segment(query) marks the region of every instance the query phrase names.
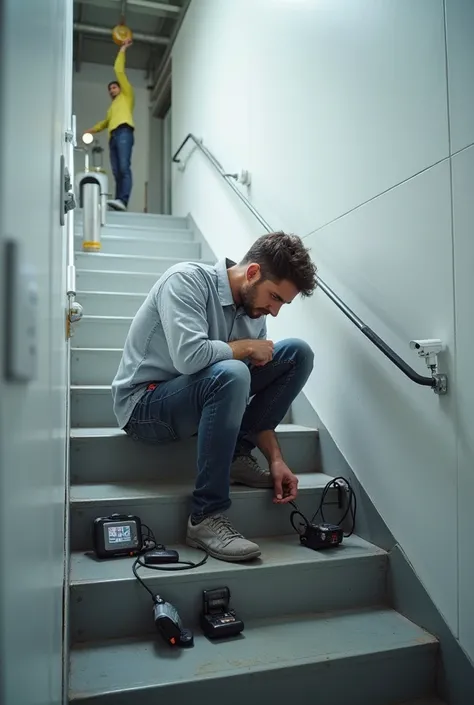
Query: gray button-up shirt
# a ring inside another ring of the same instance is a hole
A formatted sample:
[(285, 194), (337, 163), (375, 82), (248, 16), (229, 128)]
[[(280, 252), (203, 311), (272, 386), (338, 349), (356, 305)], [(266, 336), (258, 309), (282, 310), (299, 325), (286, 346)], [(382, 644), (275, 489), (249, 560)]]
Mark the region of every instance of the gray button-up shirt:
[(119, 426), (123, 428), (127, 423), (136, 404), (145, 392), (150, 383), (165, 381), (180, 375), (191, 375), (219, 361), (232, 358), (232, 351), (227, 342), (242, 339), (262, 339), (266, 337), (265, 317), (254, 319), (249, 318), (242, 308), (237, 308), (233, 300), (226, 269), (235, 263), (226, 259), (213, 266), (197, 263), (181, 263), (170, 268), (154, 285), (133, 320), (126, 339), (120, 364), (112, 386), (114, 410)]

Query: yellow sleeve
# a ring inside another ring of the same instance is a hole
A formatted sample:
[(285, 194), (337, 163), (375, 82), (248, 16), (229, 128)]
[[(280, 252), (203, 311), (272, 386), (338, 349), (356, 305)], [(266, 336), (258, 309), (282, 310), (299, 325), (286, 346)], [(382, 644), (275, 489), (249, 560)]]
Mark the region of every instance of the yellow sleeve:
[(103, 120), (98, 122), (92, 129), (94, 133), (97, 133), (102, 131), (108, 127), (109, 120), (108, 117), (107, 118)]
[(127, 99), (133, 104), (134, 96), (134, 92), (133, 88), (128, 79), (125, 72), (125, 53), (119, 50), (115, 62), (114, 66), (114, 70), (122, 92)]

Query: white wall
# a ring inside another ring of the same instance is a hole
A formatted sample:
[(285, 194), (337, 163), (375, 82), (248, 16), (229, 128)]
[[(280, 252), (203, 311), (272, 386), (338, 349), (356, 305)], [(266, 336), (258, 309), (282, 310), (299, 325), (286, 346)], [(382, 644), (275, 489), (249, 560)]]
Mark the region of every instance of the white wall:
[[(64, 149), (65, 115), (64, 72), (73, 67), (66, 62), (67, 43), (72, 57), (72, 0), (24, 0), (5, 0), (2, 6), (0, 29), (0, 256), (0, 282), (2, 289), (0, 312), (0, 702), (4, 705), (59, 705), (62, 701), (62, 653), (66, 450), (66, 404), (67, 348), (65, 337), (65, 237), (59, 222), (60, 188), (60, 154)], [(5, 279), (5, 241), (12, 239), (23, 248), (25, 266), (35, 269), (38, 288), (37, 331), (37, 375), (35, 381), (16, 383), (4, 379), (5, 301), (3, 290)], [(71, 30), (66, 33), (66, 12)]]
[(472, 352), (474, 340), (473, 313), (473, 303), (474, 241), (473, 237), (474, 207), (474, 96), (472, 88), (474, 84), (474, 4), (469, 0), (449, 0), (447, 8), (448, 59), (450, 98), (451, 151), (455, 155), (452, 159), (454, 239), (454, 261), (456, 304), (456, 354), (458, 383), (456, 389), (458, 469), (459, 533), (459, 629), (460, 639), (473, 657), (474, 651), (474, 564), (471, 540), (474, 487), (474, 383), (472, 375)]
[[(451, 394), (443, 399), (409, 381), (376, 350), (319, 291), (312, 300), (294, 304), (270, 325), (271, 336), (302, 335), (315, 349), (315, 369), (305, 392), (413, 565), (448, 624), (474, 659), (474, 625), (473, 570), (467, 529), (473, 492), (474, 445), (472, 428), (474, 385), (470, 362), (473, 242), (469, 228), (472, 218), (473, 148), (452, 159), (455, 183), (455, 235), (453, 251), (450, 150), (461, 150), (474, 142), (473, 57), (474, 7), (470, 0), (447, 0), (450, 61), (451, 137), (449, 130), (443, 0), (323, 0), (316, 2), (277, 0), (202, 1), (191, 4), (173, 52), (173, 147), (191, 130), (201, 138), (230, 173), (246, 167), (252, 174), (251, 200), (275, 229), (286, 228), (305, 236), (324, 279), (400, 354), (424, 375), (427, 369), (407, 347), (411, 338), (441, 337), (449, 347), (442, 365), (450, 376)], [(184, 173), (174, 170), (174, 213), (192, 215), (217, 255), (240, 257), (261, 229), (197, 151), (190, 157)], [(453, 265), (455, 264), (457, 308), (455, 319)], [(440, 531), (440, 520), (449, 521), (449, 530)]]
[(163, 213), (163, 170), (162, 166), (163, 162), (163, 120), (152, 116), (150, 110), (149, 131), (149, 150), (148, 171), (147, 194), (147, 211), (151, 213)]
[[(77, 127), (78, 141), (83, 132), (90, 128), (97, 122), (105, 117), (110, 101), (107, 89), (108, 83), (115, 78), (112, 66), (108, 67), (97, 64), (82, 63), (80, 71), (74, 73), (73, 84), (73, 109), (77, 117)], [(135, 212), (143, 212), (145, 207), (145, 184), (149, 177), (148, 168), (150, 136), (149, 131), (149, 94), (146, 87), (145, 72), (134, 69), (127, 69), (127, 75), (135, 90), (135, 107), (134, 111), (135, 131), (135, 142), (132, 155), (132, 170), (133, 184), (132, 193), (128, 209)], [(104, 163), (109, 179), (109, 192), (114, 195), (115, 184), (110, 166), (108, 146), (108, 131), (103, 131), (97, 137), (105, 151), (103, 155)], [(81, 164), (82, 155), (78, 155), (76, 159), (77, 165)], [(133, 51), (133, 46), (129, 51)]]

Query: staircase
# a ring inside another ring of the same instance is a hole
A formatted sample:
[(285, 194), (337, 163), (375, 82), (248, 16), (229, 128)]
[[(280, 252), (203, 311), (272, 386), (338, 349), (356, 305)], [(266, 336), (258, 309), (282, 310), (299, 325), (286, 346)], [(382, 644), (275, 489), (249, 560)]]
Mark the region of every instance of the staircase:
[[(141, 570), (150, 588), (177, 606), (184, 623), (195, 630), (195, 647), (189, 650), (173, 650), (161, 642), (154, 628), (151, 599), (133, 577), (131, 558), (98, 562), (91, 553), (91, 525), (94, 518), (116, 512), (136, 514), (154, 530), (158, 541), (179, 549), (181, 558), (194, 560), (201, 555), (183, 544), (194, 472), (195, 440), (157, 448), (135, 443), (116, 427), (109, 388), (120, 360), (121, 350), (131, 319), (157, 277), (176, 261), (200, 258), (201, 248), (183, 218), (137, 214), (109, 214), (100, 254), (82, 253), (78, 212), (76, 254), (78, 297), (86, 312), (72, 339), (70, 540), (71, 552), (70, 589), (70, 702), (91, 705), (145, 705), (223, 702), (227, 705), (257, 705), (265, 697), (274, 705), (286, 705), (301, 694), (302, 702), (327, 705), (440, 705), (434, 696), (437, 640), (390, 608), (386, 595), (387, 554), (354, 535), (333, 552), (314, 552), (301, 547), (289, 523), (290, 508), (272, 505), (270, 491), (234, 487), (229, 517), (248, 538), (256, 538), (262, 549), (261, 560), (247, 564), (230, 564), (211, 559), (202, 568), (172, 574)], [(318, 430), (291, 424), (291, 416), (277, 430), (286, 460), (301, 480), (298, 503), (306, 514), (314, 511), (329, 477), (318, 466)], [(246, 624), (243, 637), (215, 644), (201, 635), (197, 623), (203, 589), (229, 586), (233, 605)]]

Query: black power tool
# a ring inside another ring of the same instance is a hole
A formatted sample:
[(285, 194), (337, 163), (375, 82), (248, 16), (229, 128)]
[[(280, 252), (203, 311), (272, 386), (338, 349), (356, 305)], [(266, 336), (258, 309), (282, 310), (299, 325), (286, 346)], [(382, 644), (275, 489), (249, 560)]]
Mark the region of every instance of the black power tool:
[(183, 627), (182, 623), (177, 610), (172, 604), (164, 600), (159, 595), (155, 595), (153, 599), (154, 603), (153, 608), (154, 621), (158, 631), (166, 642), (171, 646), (192, 647), (194, 644), (194, 639), (192, 631)]

